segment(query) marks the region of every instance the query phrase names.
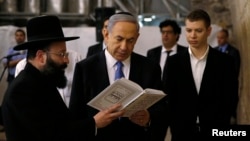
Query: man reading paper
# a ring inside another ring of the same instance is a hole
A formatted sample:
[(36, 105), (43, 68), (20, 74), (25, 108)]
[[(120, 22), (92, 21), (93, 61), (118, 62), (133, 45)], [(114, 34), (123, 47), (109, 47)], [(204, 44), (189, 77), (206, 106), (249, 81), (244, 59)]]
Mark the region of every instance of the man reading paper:
[[(161, 89), (161, 70), (159, 65), (150, 61), (145, 57), (133, 52), (134, 46), (139, 36), (139, 25), (136, 18), (131, 13), (118, 13), (110, 17), (107, 32), (104, 37), (107, 42), (107, 48), (103, 51), (84, 60), (76, 64), (76, 66), (73, 81), (72, 91), (70, 105), (70, 109), (77, 119), (81, 119), (90, 117), (99, 111), (87, 105), (87, 103), (107, 87), (115, 81), (115, 74), (117, 67), (116, 63), (120, 60), (124, 77), (135, 82), (140, 85), (144, 89), (146, 88)], [(114, 121), (108, 126), (100, 130), (98, 129), (95, 141), (136, 141), (141, 140), (145, 141), (152, 140), (158, 140), (157, 138), (163, 137), (164, 141), (165, 134), (163, 130), (155, 125), (159, 122), (160, 113), (154, 109), (160, 110), (162, 107), (156, 104), (148, 110), (142, 110), (135, 113), (129, 117), (123, 117)]]

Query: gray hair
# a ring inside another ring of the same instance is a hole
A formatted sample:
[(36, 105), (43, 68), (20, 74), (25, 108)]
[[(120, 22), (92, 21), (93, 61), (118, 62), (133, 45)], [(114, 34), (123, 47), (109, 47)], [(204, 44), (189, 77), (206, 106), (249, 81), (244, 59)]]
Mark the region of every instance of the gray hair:
[(108, 24), (107, 29), (109, 33), (111, 32), (114, 26), (117, 22), (129, 22), (133, 23), (137, 25), (137, 29), (138, 29), (137, 31), (139, 32), (139, 27), (140, 29), (139, 24), (136, 18), (136, 16), (135, 18), (132, 14), (128, 13), (129, 14), (123, 13), (119, 13), (112, 15), (109, 19), (109, 20)]

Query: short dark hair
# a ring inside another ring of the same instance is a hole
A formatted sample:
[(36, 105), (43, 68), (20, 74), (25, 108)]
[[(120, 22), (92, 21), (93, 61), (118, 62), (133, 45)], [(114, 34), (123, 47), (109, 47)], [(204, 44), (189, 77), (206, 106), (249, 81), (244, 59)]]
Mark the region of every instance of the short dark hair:
[(29, 59), (34, 59), (36, 56), (37, 51), (39, 50), (48, 51), (50, 48), (50, 44), (53, 42), (44, 42), (46, 43), (41, 43), (34, 46), (35, 47), (30, 48), (27, 50), (27, 54), (26, 58)]
[(15, 33), (20, 32), (25, 36), (26, 34), (24, 30), (22, 29), (17, 29), (15, 32)]
[(168, 19), (167, 19), (163, 21), (159, 24), (160, 31), (163, 27), (171, 26), (172, 27), (175, 34), (181, 34), (181, 29), (179, 25), (178, 25), (176, 21)]
[(224, 32), (227, 38), (228, 36), (229, 38), (229, 33), (227, 29), (224, 28), (220, 30), (220, 32)]
[(194, 21), (203, 20), (205, 22), (205, 26), (208, 28), (211, 24), (211, 20), (210, 17), (207, 12), (201, 9), (198, 9), (194, 10), (188, 14), (188, 17), (187, 15), (186, 20), (188, 20), (192, 22)]

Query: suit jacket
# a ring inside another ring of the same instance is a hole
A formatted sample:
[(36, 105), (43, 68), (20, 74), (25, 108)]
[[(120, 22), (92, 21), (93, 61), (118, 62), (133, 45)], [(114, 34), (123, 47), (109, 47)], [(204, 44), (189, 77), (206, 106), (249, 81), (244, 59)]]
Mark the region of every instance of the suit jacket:
[(168, 95), (168, 100), (170, 112), (170, 124), (172, 135), (173, 141), (186, 140), (196, 140), (194, 139), (196, 132), (196, 126), (197, 116), (199, 116), (200, 131), (206, 135), (211, 136), (211, 128), (214, 128), (222, 126), (229, 125), (230, 121), (230, 116), (235, 105), (233, 105), (233, 101), (237, 95), (237, 77), (235, 74), (233, 67), (233, 59), (229, 56), (225, 54), (221, 53), (214, 49), (210, 47), (208, 53), (207, 60), (203, 76), (199, 93), (197, 92), (195, 84), (193, 77), (189, 54), (188, 51), (183, 52), (170, 57), (167, 63), (167, 67), (164, 73), (167, 74), (163, 76), (164, 90)]
[[(160, 63), (161, 54), (162, 48), (162, 46), (158, 46), (154, 48), (153, 48), (149, 50), (148, 49), (147, 56), (147, 57), (156, 62), (156, 63)], [(180, 45), (177, 45), (177, 53), (179, 53), (186, 50), (188, 48)]]
[[(81, 119), (94, 116), (98, 111), (85, 104), (97, 95), (108, 86), (110, 85), (109, 80), (108, 74), (106, 66), (106, 62), (105, 53), (101, 52), (82, 61), (76, 64), (72, 88), (72, 91), (70, 105), (70, 110), (76, 115), (77, 119)], [(122, 118), (122, 120), (114, 120), (111, 124), (106, 127), (102, 128), (97, 131), (96, 141), (128, 141), (149, 140), (151, 132), (151, 129), (142, 127), (133, 123), (127, 118)], [(160, 89), (161, 81), (161, 74), (160, 66), (157, 64), (152, 62), (145, 57), (134, 53), (132, 53), (131, 58), (131, 62), (129, 79), (139, 84), (143, 88), (151, 88)], [(156, 122), (154, 121), (159, 122), (156, 120), (158, 118), (156, 112), (151, 112), (151, 120), (152, 130)], [(165, 136), (166, 132), (160, 135), (165, 137)], [(158, 133), (157, 129), (154, 129), (155, 133)], [(162, 129), (158, 129), (161, 134), (160, 130)]]
[[(235, 67), (237, 75), (239, 76), (240, 68), (240, 64), (241, 62), (239, 50), (233, 46), (229, 44), (228, 43), (227, 49), (226, 47), (225, 53), (233, 57), (234, 59)], [(215, 48), (218, 50), (221, 48), (217, 47)]]
[(102, 42), (91, 46), (88, 48), (87, 57), (88, 57), (95, 54), (100, 52), (103, 51), (103, 43)]
[(2, 106), (4, 123), (4, 127), (6, 132), (7, 140), (10, 141), (58, 141), (70, 141), (92, 140), (95, 134), (95, 122), (93, 118), (89, 118), (85, 120), (74, 120), (69, 110), (64, 103), (57, 89), (54, 85), (50, 83), (49, 79), (42, 75), (39, 70), (38, 70), (29, 63), (28, 62), (25, 68), (15, 79), (8, 89), (5, 94)]

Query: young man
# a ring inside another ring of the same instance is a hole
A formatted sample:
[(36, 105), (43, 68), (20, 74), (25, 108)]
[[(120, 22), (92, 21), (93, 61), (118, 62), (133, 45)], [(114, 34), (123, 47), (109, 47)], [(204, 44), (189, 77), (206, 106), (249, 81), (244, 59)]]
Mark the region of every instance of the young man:
[(232, 102), (235, 98), (235, 93), (237, 93), (237, 76), (235, 72), (233, 60), (230, 56), (221, 53), (209, 46), (207, 39), (212, 30), (209, 15), (203, 10), (198, 9), (193, 11), (187, 16), (185, 21), (186, 27), (186, 38), (189, 44), (188, 50), (169, 58), (165, 72), (166, 74), (163, 78), (164, 90), (168, 95), (168, 100), (170, 112), (170, 125), (172, 136), (172, 141), (178, 141), (183, 140), (187, 141), (206, 140), (208, 136), (211, 136), (212, 128), (225, 127), (230, 124), (230, 117), (233, 107)]
[(28, 49), (27, 58), (27, 64), (24, 69), (13, 81), (13, 82), (7, 90), (4, 97), (2, 108), (3, 112), (4, 126), (6, 132), (7, 140), (14, 141), (53, 141), (57, 140), (64, 141), (81, 141), (83, 140), (92, 141), (98, 128), (104, 127), (123, 114), (123, 111), (118, 111), (119, 107), (119, 104), (112, 106), (112, 107), (81, 120), (75, 120), (61, 98), (57, 88), (63, 88), (66, 86), (67, 80), (64, 74), (64, 70), (69, 62), (68, 55), (66, 48), (66, 42), (80, 37), (64, 37), (61, 25), (57, 16), (40, 16), (31, 19), (28, 21), (27, 28), (28, 42), (19, 45), (14, 48), (16, 50)]

